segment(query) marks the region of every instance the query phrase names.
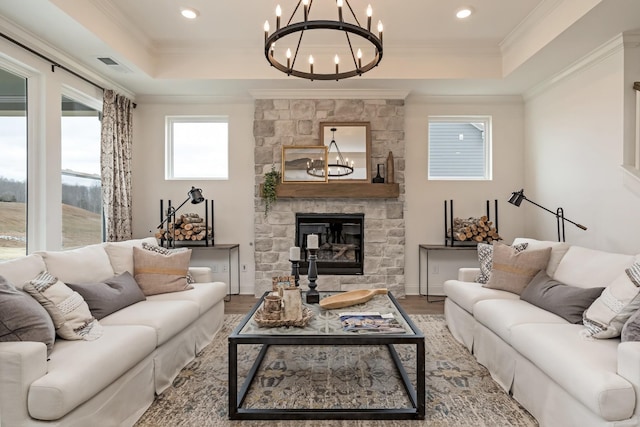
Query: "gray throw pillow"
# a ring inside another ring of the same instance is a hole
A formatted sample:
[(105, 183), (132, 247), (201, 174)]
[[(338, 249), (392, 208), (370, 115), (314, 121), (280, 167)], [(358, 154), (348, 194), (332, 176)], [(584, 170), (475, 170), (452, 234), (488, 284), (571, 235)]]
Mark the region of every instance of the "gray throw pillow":
[(116, 276), (101, 283), (79, 284), (66, 284), (72, 289), (81, 295), (89, 307), (90, 311), (95, 318), (99, 320), (116, 311), (138, 302), (146, 300), (145, 296), (132, 275), (128, 272), (124, 272), (123, 274)]
[(591, 288), (581, 288), (567, 285), (550, 278), (543, 269), (530, 282), (520, 295), (520, 299), (528, 302), (534, 305), (559, 316), (571, 323), (576, 324), (582, 324), (583, 314), (586, 309), (598, 298), (604, 289), (603, 287)]
[(621, 336), (621, 342), (632, 341), (640, 341), (640, 310), (638, 310), (627, 320), (622, 329)]
[(19, 341), (32, 341), (44, 343), (47, 347), (47, 352), (48, 356), (52, 352), (55, 339), (55, 329), (51, 318), (46, 310), (33, 298), (29, 294), (17, 289), (2, 276), (0, 276), (0, 342)]

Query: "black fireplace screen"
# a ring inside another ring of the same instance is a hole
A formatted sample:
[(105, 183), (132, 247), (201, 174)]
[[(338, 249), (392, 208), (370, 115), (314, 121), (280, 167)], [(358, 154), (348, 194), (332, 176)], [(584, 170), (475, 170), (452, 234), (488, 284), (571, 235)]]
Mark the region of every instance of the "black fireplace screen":
[(311, 234), (317, 234), (319, 242), (317, 256), (317, 262), (318, 274), (333, 275), (363, 275), (364, 249), (364, 214), (322, 214), (296, 213), (296, 233), (295, 242), (301, 249), (300, 274), (306, 275), (308, 266), (308, 253), (306, 249), (307, 236)]

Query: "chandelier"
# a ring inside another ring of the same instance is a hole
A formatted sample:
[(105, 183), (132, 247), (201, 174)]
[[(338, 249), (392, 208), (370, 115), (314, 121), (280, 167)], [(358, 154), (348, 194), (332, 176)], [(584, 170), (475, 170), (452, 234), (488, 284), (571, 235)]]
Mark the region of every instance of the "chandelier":
[[(350, 162), (348, 158), (344, 158), (335, 140), (335, 133), (337, 129), (335, 127), (330, 129), (332, 133), (332, 139), (327, 151), (327, 162), (332, 155), (332, 148), (335, 148), (336, 156), (335, 163), (328, 163), (327, 168), (328, 166), (327, 173), (328, 177), (341, 177), (349, 175), (353, 173), (355, 164), (353, 160)], [(325, 177), (324, 159), (320, 158), (321, 159), (311, 160), (307, 162), (307, 174), (318, 177)]]
[[(276, 8), (276, 30), (269, 35), (270, 27), (268, 19), (264, 24), (265, 56), (271, 65), (286, 74), (311, 80), (338, 80), (362, 75), (377, 66), (381, 61), (383, 54), (383, 26), (380, 20), (377, 26), (378, 34), (376, 35), (371, 31), (372, 9), (370, 4), (366, 9), (367, 23), (366, 28), (361, 26), (348, 0), (336, 0), (338, 20), (310, 20), (309, 16), (314, 0), (299, 0), (285, 26), (280, 25), (282, 10), (279, 4)], [(311, 53), (308, 57), (308, 72), (303, 69), (298, 58), (306, 30), (329, 30), (339, 32), (344, 32), (346, 45), (343, 53), (351, 58), (345, 61), (348, 65), (341, 69), (340, 56), (336, 53), (333, 58), (334, 70), (329, 63), (327, 70), (332, 72), (314, 72), (314, 59)], [(283, 43), (287, 40), (291, 40), (292, 44), (285, 49), (276, 48), (276, 43), (279, 39)], [(295, 22), (294, 18), (302, 5), (302, 21)], [(354, 53), (354, 45), (363, 45)], [(294, 37), (285, 38), (290, 35), (298, 35), (296, 42)], [(344, 4), (348, 9), (348, 13), (343, 13)], [(292, 45), (296, 43), (295, 50), (292, 55)], [(370, 54), (363, 54), (363, 48), (365, 53), (371, 50)], [(344, 19), (345, 14), (349, 20)]]

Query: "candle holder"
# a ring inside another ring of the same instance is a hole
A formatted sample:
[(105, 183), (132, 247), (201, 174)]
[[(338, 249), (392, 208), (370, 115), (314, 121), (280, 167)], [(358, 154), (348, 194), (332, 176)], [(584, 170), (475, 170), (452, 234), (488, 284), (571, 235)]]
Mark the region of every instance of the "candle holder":
[(294, 278), (295, 280), (295, 286), (299, 288), (299, 269), (300, 263), (299, 265), (299, 260), (288, 260), (290, 261), (292, 265), (292, 269), (291, 274)]
[(316, 289), (317, 285), (316, 283), (317, 275), (317, 267), (316, 263), (317, 257), (317, 249), (308, 249), (309, 253), (308, 274), (309, 286), (308, 284), (309, 289), (306, 294), (306, 300), (307, 304), (319, 304), (319, 294)]

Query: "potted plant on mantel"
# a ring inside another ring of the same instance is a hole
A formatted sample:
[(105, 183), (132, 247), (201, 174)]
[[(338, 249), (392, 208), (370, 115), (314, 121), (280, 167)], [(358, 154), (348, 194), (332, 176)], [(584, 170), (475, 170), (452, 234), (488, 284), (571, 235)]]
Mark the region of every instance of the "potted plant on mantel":
[(272, 165), (271, 171), (265, 173), (264, 178), (264, 183), (262, 189), (262, 197), (265, 201), (265, 217), (267, 217), (269, 212), (276, 201), (277, 197), (276, 189), (279, 182), (280, 182), (281, 176), (280, 172), (275, 169), (275, 166)]

